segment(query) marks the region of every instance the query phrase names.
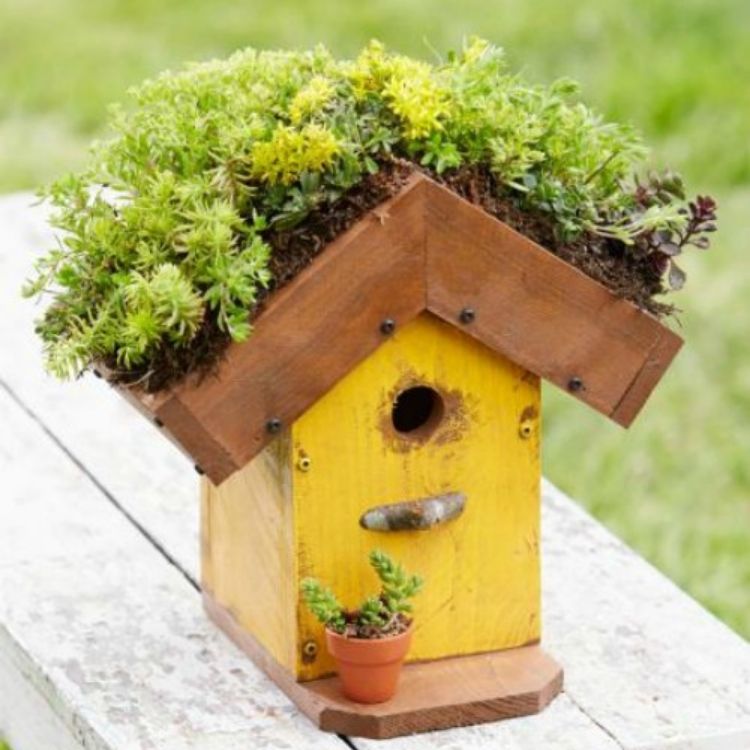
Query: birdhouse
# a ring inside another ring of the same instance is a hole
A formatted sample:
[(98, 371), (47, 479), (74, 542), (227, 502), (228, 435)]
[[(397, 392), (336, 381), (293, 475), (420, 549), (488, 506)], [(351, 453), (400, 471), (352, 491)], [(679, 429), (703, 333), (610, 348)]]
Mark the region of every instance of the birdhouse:
[[(542, 616), (540, 605), (540, 378), (545, 378), (624, 427), (630, 424), (682, 343), (659, 322), (485, 212), (420, 174), (389, 199), (328, 246), (305, 270), (268, 300), (247, 343), (232, 345), (215, 378), (193, 379), (153, 396), (130, 388), (125, 394), (190, 455), (202, 474), (202, 582), (207, 612), (323, 729), (378, 737), (538, 712), (561, 689), (562, 669), (540, 647)], [(387, 704), (364, 707), (341, 698), (331, 685), (333, 665), (323, 646), (323, 629), (299, 602), (299, 581), (309, 575), (326, 580), (346, 602), (358, 602), (373, 586), (366, 553), (380, 547), (428, 581), (415, 609), (415, 636), (399, 694)]]

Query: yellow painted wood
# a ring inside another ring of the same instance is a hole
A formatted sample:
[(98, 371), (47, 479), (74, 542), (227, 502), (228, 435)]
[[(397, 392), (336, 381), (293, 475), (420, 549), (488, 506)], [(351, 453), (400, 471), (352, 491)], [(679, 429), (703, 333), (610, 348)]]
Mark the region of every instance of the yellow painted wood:
[[(539, 424), (540, 392), (538, 378), (494, 353), (459, 330), (426, 313), (396, 333), (332, 389), (292, 426), (293, 461), (308, 457), (310, 470), (293, 469), (294, 520), (298, 577), (315, 576), (334, 588), (347, 606), (353, 607), (367, 594), (377, 590), (377, 581), (366, 562), (372, 548), (383, 549), (427, 581), (415, 604), (416, 630), (410, 660), (420, 660), (512, 647), (538, 640), (540, 633), (539, 522)], [(359, 528), (360, 514), (374, 505), (421, 498), (457, 490), (468, 497), (462, 517), (426, 532), (373, 532)], [(396, 394), (413, 385), (430, 385), (441, 394), (445, 407), (444, 417), (427, 440), (420, 442), (398, 434), (392, 426), (391, 410)], [(297, 678), (313, 679), (334, 668), (324, 651), (322, 627), (298, 603)], [(311, 639), (320, 645), (314, 662), (304, 663), (301, 646)]]
[(229, 610), (240, 625), (251, 633), (281, 665), (294, 672), (296, 661), (297, 624), (296, 619), (297, 585), (296, 561), (294, 551), (290, 453), (288, 433), (272, 443), (241, 470), (217, 487), (204, 477), (202, 481), (202, 586), (222, 605)]

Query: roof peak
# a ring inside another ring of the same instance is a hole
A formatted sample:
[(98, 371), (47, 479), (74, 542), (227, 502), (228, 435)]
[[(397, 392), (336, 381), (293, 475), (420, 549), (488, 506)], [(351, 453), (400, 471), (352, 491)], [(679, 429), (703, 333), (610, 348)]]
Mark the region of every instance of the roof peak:
[(334, 241), (305, 270), (272, 297), (254, 323), (255, 333), (247, 342), (231, 345), (215, 376), (201, 380), (193, 376), (167, 391), (151, 395), (125, 388), (130, 400), (164, 427), (216, 484), (244, 465), (272, 439), (271, 419), (289, 425), (382, 342), (391, 321), (401, 327), (426, 309), (530, 371), (554, 383), (623, 426), (630, 424), (680, 347), (681, 339), (657, 320), (495, 218), (420, 173), (415, 173), (394, 197), (380, 204)]

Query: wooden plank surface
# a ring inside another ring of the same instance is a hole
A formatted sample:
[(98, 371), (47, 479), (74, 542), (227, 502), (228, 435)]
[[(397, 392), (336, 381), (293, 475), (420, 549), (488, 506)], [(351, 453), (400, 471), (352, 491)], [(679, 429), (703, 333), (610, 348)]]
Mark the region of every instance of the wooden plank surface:
[[(344, 747), (337, 737), (319, 733), (289, 705), (282, 693), (237, 652), (205, 618), (198, 592), (164, 556), (116, 509), (7, 393), (0, 389), (0, 459), (4, 491), (0, 512), (3, 543), (0, 547), (0, 654), (19, 665), (27, 689), (37, 691), (80, 748), (156, 748), (160, 750), (298, 747), (334, 750)], [(43, 750), (65, 746), (65, 735), (54, 746), (32, 747), (24, 733), (23, 723), (36, 719), (16, 714), (25, 706), (14, 693), (0, 692), (0, 716), (12, 716), (11, 726), (3, 727), (16, 750)]]
[[(17, 423), (0, 422), (0, 459), (6, 488), (0, 503), (0, 525), (18, 555), (10, 559), (7, 544), (1, 545), (3, 579), (0, 585), (0, 638), (6, 643), (12, 617), (13, 644), (2, 653), (21, 648), (24, 661), (2, 659), (3, 669), (11, 662), (42, 705), (77, 737), (86, 720), (98, 729), (115, 721), (104, 747), (121, 750), (139, 747), (178, 748), (267, 747), (272, 725), (288, 726), (289, 704), (265, 704), (274, 686), (257, 680), (245, 661), (205, 619), (196, 602), (180, 593), (190, 586), (166, 555), (194, 578), (198, 556), (196, 480), (184, 458), (111, 390), (92, 378), (61, 386), (40, 374), (38, 347), (30, 329), (34, 306), (16, 299), (15, 292), (37, 251), (49, 241), (39, 208), (30, 209), (31, 195), (0, 199), (0, 378), (45, 425), (19, 443), (29, 413)], [(749, 646), (549, 485), (543, 487), (543, 555), (544, 647), (566, 667), (566, 692), (538, 717), (383, 742), (357, 741), (359, 749), (513, 750), (745, 750), (750, 744), (750, 651)], [(126, 680), (118, 673), (103, 673), (104, 690), (76, 688), (66, 675), (65, 663), (91, 654), (86, 643), (96, 643), (99, 658), (114, 657), (138, 679)], [(217, 733), (200, 705), (198, 719), (184, 705), (179, 720), (192, 732), (189, 746), (169, 736), (183, 692), (177, 686), (197, 684), (189, 672), (197, 662), (210, 671), (197, 682), (225, 727)], [(142, 685), (141, 674), (158, 656), (158, 646), (166, 632), (179, 639), (177, 668), (169, 690)], [(116, 721), (121, 711), (146, 703), (153, 718), (154, 690), (169, 710), (150, 736), (148, 727), (135, 745), (126, 720), (122, 735)], [(25, 701), (0, 690), (0, 734)], [(75, 588), (77, 577), (57, 575), (61, 557), (76, 554), (86, 596)], [(161, 549), (146, 540), (129, 550), (109, 543), (129, 534), (135, 522)], [(109, 600), (118, 627), (96, 638), (101, 602)], [(113, 510), (97, 521), (103, 491), (129, 515), (121, 524)], [(50, 438), (59, 441), (67, 453), (51, 464), (44, 459)], [(128, 599), (134, 581), (148, 584), (149, 602)], [(95, 497), (82, 489), (93, 480), (102, 488)], [(194, 633), (208, 640), (208, 651), (195, 647)], [(97, 583), (104, 573), (120, 577), (106, 586)], [(634, 488), (624, 489), (623, 502), (636, 501)], [(39, 524), (50, 532), (34, 547)], [(39, 750), (24, 739), (13, 750)], [(128, 566), (145, 554), (146, 565)], [(121, 621), (134, 606), (126, 629)], [(88, 734), (87, 747), (99, 747)]]
[[(552, 382), (627, 427), (680, 347), (681, 339), (657, 321), (547, 251), (466, 201), (457, 201), (453, 193), (433, 183), (427, 183), (427, 271), (428, 309), (455, 324), (463, 307), (472, 307), (476, 317), (464, 330), (531, 371)], [(573, 391), (569, 384), (574, 377), (581, 381), (580, 389)]]
[(682, 345), (681, 339), (670, 332), (661, 332), (664, 334), (658, 338), (649, 352), (644, 363), (624, 395), (612, 412), (611, 416), (618, 423), (628, 425), (635, 419), (645, 401), (656, 386), (664, 373), (665, 366), (675, 357)]
[(81, 750), (81, 744), (58, 714), (51, 711), (47, 699), (27, 677), (38, 672), (38, 668), (29, 655), (18, 646), (4, 627), (0, 625), (0, 739), (12, 737), (15, 748), (67, 750)]

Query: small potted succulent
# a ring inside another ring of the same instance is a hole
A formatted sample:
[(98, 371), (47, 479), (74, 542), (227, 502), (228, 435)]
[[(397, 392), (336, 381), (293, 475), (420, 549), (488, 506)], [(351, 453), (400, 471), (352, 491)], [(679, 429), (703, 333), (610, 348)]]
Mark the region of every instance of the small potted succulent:
[(314, 578), (306, 578), (301, 583), (302, 597), (310, 610), (325, 627), (327, 649), (336, 661), (344, 695), (354, 701), (362, 703), (378, 703), (387, 701), (395, 694), (402, 665), (410, 647), (413, 629), (410, 599), (420, 591), (423, 581), (419, 576), (406, 574), (402, 567), (382, 551), (373, 550), (368, 558), (382, 585), (380, 593), (366, 598), (356, 610), (346, 610), (331, 591)]

